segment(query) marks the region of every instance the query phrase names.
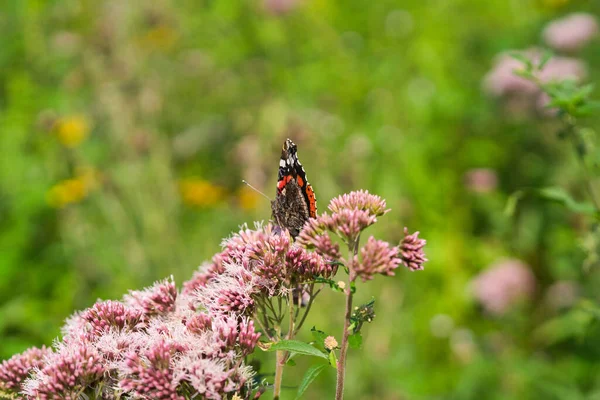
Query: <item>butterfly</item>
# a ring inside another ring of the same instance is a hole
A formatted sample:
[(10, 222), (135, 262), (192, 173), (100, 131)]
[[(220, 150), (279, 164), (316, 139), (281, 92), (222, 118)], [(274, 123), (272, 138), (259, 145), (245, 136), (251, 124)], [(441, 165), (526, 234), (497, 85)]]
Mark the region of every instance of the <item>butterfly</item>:
[(297, 156), (297, 145), (288, 138), (283, 145), (279, 165), (276, 199), (271, 202), (272, 216), (277, 225), (288, 230), (294, 239), (299, 234), (302, 228), (309, 218), (315, 218), (317, 213), (317, 205), (315, 195), (311, 185), (307, 181), (306, 174)]

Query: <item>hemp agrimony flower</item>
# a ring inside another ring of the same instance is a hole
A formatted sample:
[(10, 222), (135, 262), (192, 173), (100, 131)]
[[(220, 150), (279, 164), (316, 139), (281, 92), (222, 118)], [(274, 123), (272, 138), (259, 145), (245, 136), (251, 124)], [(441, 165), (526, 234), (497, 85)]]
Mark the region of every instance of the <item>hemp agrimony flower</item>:
[[(329, 212), (307, 221), (296, 241), (286, 229), (268, 224), (256, 224), (252, 230), (245, 226), (222, 242), (222, 250), (199, 268), (179, 292), (172, 277), (158, 282), (146, 289), (131, 291), (120, 300), (100, 301), (66, 320), (62, 340), (56, 342), (54, 349), (31, 349), (4, 362), (0, 368), (0, 394), (43, 399), (113, 398), (128, 399), (142, 398), (177, 400), (182, 399), (243, 399), (258, 398), (272, 385), (274, 398), (278, 398), (282, 387), (283, 370), (293, 354), (310, 354), (329, 359), (329, 364), (338, 369), (337, 398), (341, 398), (348, 343), (359, 344), (361, 325), (374, 317), (373, 303), (352, 312), (352, 298), (358, 278), (366, 282), (378, 275), (394, 275), (394, 270), (401, 264), (412, 270), (421, 269), (426, 259), (423, 252), (425, 241), (406, 231), (402, 242), (397, 247), (370, 236), (361, 248), (360, 241), (362, 233), (388, 211), (384, 200), (363, 190), (336, 197), (329, 205)], [(318, 294), (327, 286), (346, 297), (345, 325), (340, 345), (333, 336), (312, 330), (319, 338), (316, 344), (321, 350), (294, 339), (302, 327)], [(256, 372), (245, 360), (258, 348), (275, 350), (275, 376), (272, 384), (257, 385), (253, 378)], [(349, 256), (343, 258), (340, 243), (348, 245)], [(345, 280), (335, 276), (340, 271), (348, 276)]]

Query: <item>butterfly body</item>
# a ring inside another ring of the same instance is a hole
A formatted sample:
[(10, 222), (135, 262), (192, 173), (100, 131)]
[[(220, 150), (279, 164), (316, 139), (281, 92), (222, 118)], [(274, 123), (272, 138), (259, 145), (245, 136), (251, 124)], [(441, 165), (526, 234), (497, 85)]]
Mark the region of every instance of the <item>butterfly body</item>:
[(285, 228), (289, 231), (292, 237), (296, 237), (308, 219), (312, 217), (316, 217), (317, 209), (316, 200), (312, 186), (308, 183), (305, 172), (297, 156), (297, 146), (288, 138), (283, 146), (279, 166), (276, 197), (271, 203), (272, 212), (273, 218), (280, 227)]

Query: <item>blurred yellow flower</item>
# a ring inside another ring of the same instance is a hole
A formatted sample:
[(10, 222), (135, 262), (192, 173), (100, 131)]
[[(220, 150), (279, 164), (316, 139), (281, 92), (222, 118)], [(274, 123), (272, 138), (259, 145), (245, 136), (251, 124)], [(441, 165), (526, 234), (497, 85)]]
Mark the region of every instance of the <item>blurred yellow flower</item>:
[(142, 46), (150, 49), (167, 50), (173, 46), (177, 40), (178, 36), (177, 32), (173, 28), (166, 24), (160, 24), (147, 31), (140, 41)]
[(256, 208), (261, 195), (251, 188), (247, 186), (242, 186), (238, 191), (238, 203), (240, 207), (246, 210), (251, 210)]
[(59, 141), (66, 147), (73, 148), (79, 145), (82, 141), (86, 139), (90, 131), (90, 126), (86, 117), (81, 115), (73, 115), (73, 116), (61, 118), (55, 124), (54, 131)]
[(52, 207), (62, 208), (68, 205), (80, 202), (93, 190), (98, 186), (100, 179), (100, 174), (92, 168), (89, 167), (77, 168), (77, 177), (65, 180), (64, 180), (54, 185), (47, 193), (47, 201)]
[(187, 178), (189, 179), (184, 179), (179, 182), (179, 188), (182, 199), (185, 204), (192, 206), (206, 207), (214, 205), (221, 201), (224, 196), (224, 189), (208, 181), (196, 178)]

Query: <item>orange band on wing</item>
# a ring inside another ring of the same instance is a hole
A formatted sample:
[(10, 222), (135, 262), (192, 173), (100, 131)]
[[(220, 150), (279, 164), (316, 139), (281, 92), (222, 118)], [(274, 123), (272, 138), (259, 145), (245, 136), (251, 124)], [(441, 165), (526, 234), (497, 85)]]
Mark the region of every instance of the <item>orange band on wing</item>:
[(315, 195), (311, 185), (309, 183), (306, 188), (306, 193), (308, 197), (309, 203), (309, 213), (310, 217), (315, 218), (316, 218), (317, 208)]
[(287, 175), (289, 176), (286, 176), (278, 182), (277, 187), (279, 192), (281, 192), (286, 185), (293, 177), (291, 175)]
[(304, 186), (304, 182), (301, 176), (299, 174), (297, 177), (297, 182), (299, 187), (303, 187)]

